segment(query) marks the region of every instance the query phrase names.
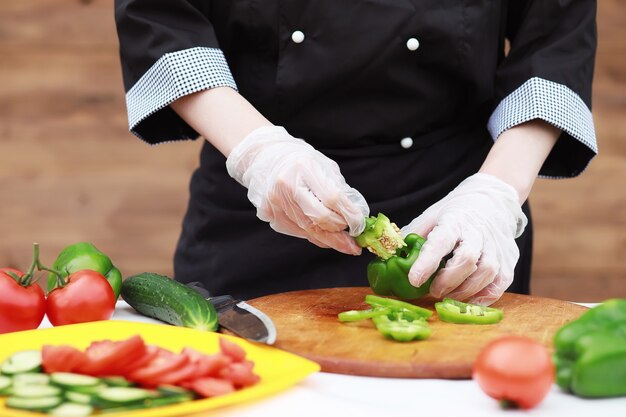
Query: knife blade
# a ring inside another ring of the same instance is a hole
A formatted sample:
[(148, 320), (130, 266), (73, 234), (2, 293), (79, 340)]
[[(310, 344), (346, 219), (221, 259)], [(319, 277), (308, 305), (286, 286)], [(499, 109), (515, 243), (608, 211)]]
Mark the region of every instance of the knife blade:
[(224, 295), (212, 297), (200, 282), (192, 282), (185, 284), (201, 294), (214, 305), (218, 314), (218, 321), (221, 326), (241, 337), (254, 341), (269, 344), (274, 344), (277, 335), (276, 328), (271, 318), (261, 311), (255, 308), (244, 301), (236, 299), (230, 295)]

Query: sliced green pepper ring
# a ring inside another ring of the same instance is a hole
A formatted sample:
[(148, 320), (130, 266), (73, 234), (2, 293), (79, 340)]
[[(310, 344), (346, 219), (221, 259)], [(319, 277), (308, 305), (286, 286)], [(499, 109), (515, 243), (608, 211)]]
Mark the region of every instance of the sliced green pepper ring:
[(370, 319), (375, 317), (389, 314), (392, 311), (388, 308), (373, 308), (375, 309), (361, 310), (353, 310), (342, 312), (338, 314), (338, 319), (343, 322), (352, 322)]
[(436, 303), (435, 307), (440, 319), (446, 322), (460, 324), (493, 324), (502, 320), (503, 316), (502, 310), (490, 307), (465, 303), (444, 297), (443, 301)]
[(397, 341), (404, 342), (425, 339), (429, 337), (432, 331), (424, 319), (420, 319), (412, 321), (402, 320), (390, 320), (388, 316), (376, 316), (372, 319), (378, 331), (386, 337)]
[(433, 312), (429, 310), (415, 305), (407, 302), (402, 301), (384, 297), (374, 296), (376, 295), (366, 294), (365, 302), (374, 308), (379, 307), (385, 307), (390, 308), (393, 312), (397, 312), (407, 310), (407, 311), (415, 314), (420, 317), (427, 318), (431, 317), (433, 314)]

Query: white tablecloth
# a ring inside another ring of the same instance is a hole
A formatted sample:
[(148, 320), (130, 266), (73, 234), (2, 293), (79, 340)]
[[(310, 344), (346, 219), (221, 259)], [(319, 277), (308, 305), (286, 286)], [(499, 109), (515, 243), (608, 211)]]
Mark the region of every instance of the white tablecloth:
[[(312, 375), (296, 385), (271, 397), (246, 404), (228, 407), (206, 413), (207, 416), (242, 417), (344, 417), (436, 416), (503, 416), (512, 417), (516, 416), (611, 417), (626, 417), (626, 397), (614, 399), (586, 400), (562, 393), (555, 385), (545, 400), (536, 408), (528, 411), (499, 409), (497, 401), (486, 396), (472, 380), (463, 381), (359, 377), (333, 374), (320, 372)], [(113, 319), (159, 323), (155, 320), (139, 315), (123, 301), (119, 301)], [(50, 327), (49, 322), (45, 319), (40, 327)]]

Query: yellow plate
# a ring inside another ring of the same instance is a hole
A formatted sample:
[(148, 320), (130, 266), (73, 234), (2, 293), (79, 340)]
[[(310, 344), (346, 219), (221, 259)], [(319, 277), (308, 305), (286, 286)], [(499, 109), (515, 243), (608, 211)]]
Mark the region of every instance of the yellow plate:
[[(32, 349), (40, 349), (44, 344), (57, 345), (70, 345), (84, 350), (92, 341), (107, 339), (121, 340), (137, 334), (141, 335), (146, 343), (156, 345), (177, 352), (187, 346), (209, 354), (219, 352), (218, 337), (224, 337), (243, 347), (247, 353), (247, 358), (255, 362), (254, 372), (261, 377), (260, 382), (253, 386), (222, 396), (143, 410), (106, 414), (107, 416), (150, 417), (166, 416), (170, 417), (199, 412), (261, 398), (282, 390), (292, 385), (320, 369), (318, 364), (289, 353), (264, 345), (251, 343), (240, 338), (209, 332), (202, 332), (187, 328), (165, 325), (123, 321), (101, 321), (13, 333), (0, 335), (0, 363), (17, 351)], [(0, 397), (0, 416), (5, 417), (39, 416), (43, 414), (5, 408), (5, 397)]]

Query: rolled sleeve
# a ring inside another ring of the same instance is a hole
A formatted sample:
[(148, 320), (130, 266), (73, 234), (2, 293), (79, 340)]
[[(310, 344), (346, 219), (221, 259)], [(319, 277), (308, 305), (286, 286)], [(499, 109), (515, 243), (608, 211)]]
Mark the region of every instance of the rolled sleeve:
[(185, 123), (168, 120), (177, 117), (168, 106), (174, 101), (186, 95), (216, 87), (229, 87), (237, 90), (237, 87), (222, 51), (216, 48), (198, 47), (165, 54), (151, 67), (145, 73), (126, 94), (126, 98), (129, 126), (130, 131), (143, 140), (149, 143), (154, 143), (197, 138), (198, 134)]
[(597, 40), (596, 17), (596, 0), (512, 0), (504, 2), (506, 9), (505, 36), (510, 42), (510, 49), (500, 62), (496, 71), (495, 92), (490, 119), (487, 127), (495, 141), (503, 131), (527, 121), (541, 119), (561, 129), (562, 133), (544, 163), (539, 173), (542, 177), (559, 178), (573, 177), (583, 172), (598, 151), (591, 110), (593, 73)]
[(545, 162), (540, 172), (540, 176), (555, 178), (572, 177), (580, 174), (586, 167), (598, 151), (593, 119), (591, 112), (579, 95), (564, 85), (537, 77), (530, 79), (507, 96), (501, 101), (493, 112), (488, 123), (488, 129), (493, 139), (497, 140), (501, 133), (515, 126), (534, 119), (541, 119), (554, 126), (560, 128), (563, 132), (553, 150)]

